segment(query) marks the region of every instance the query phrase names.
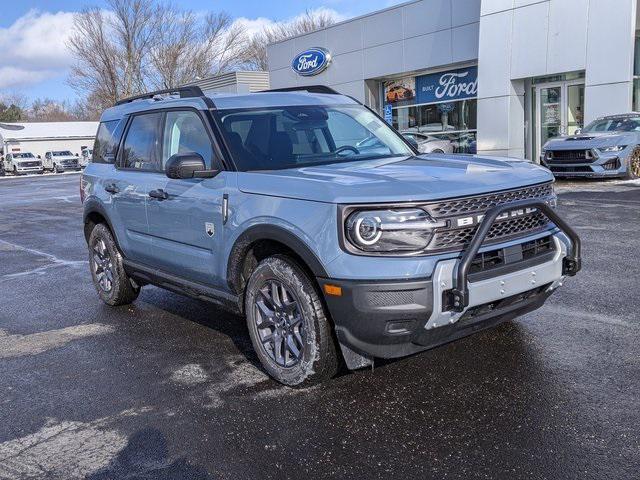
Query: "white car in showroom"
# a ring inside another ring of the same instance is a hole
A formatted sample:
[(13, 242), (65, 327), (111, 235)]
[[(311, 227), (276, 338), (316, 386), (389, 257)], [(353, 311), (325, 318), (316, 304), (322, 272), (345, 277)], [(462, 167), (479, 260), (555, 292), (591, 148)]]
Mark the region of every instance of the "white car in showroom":
[(454, 153), (453, 144), (448, 140), (413, 131), (403, 131), (402, 134), (405, 138), (417, 148), (420, 153)]
[(16, 175), (22, 175), (32, 173), (42, 174), (44, 169), (42, 161), (29, 152), (17, 152), (9, 153), (4, 157), (4, 168), (6, 172)]

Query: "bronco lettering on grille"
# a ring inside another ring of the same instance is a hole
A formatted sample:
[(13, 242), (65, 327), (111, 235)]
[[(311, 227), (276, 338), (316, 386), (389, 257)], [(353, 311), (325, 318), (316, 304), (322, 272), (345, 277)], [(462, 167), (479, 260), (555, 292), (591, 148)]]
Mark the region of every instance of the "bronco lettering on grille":
[[(481, 213), (481, 215), (468, 216), (455, 219), (455, 225), (458, 227), (462, 227), (473, 226), (479, 224), (483, 219), (485, 215)], [(524, 209), (521, 209), (509, 211), (504, 213), (500, 215), (495, 219), (498, 221), (503, 220), (511, 218), (516, 218), (524, 216), (535, 212), (537, 210), (534, 208), (528, 208)]]

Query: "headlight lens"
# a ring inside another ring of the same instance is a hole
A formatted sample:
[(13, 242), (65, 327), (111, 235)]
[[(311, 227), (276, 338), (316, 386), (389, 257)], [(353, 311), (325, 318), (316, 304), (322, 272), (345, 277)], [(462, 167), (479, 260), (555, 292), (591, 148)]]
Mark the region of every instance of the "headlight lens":
[(353, 212), (347, 219), (345, 226), (346, 236), (349, 243), (358, 249), (367, 252), (414, 252), (422, 250), (427, 246), (432, 237), (434, 228), (444, 226), (444, 222), (435, 222), (424, 210), (417, 208), (409, 209), (370, 210)]
[(598, 149), (600, 152), (605, 153), (619, 152), (625, 149), (627, 147), (625, 146), (615, 145), (617, 146), (611, 146), (603, 147)]

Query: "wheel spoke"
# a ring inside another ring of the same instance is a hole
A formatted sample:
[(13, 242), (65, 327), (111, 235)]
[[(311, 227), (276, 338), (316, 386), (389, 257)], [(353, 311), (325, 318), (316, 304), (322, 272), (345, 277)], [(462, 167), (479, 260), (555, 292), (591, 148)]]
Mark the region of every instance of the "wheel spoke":
[(296, 360), (300, 358), (300, 351), (297, 346), (293, 336), (294, 335), (291, 334), (287, 335), (287, 337), (286, 342), (288, 350), (293, 356)]
[(281, 334), (275, 334), (274, 337), (274, 356), (276, 361), (279, 365), (284, 366), (285, 362), (283, 354), (284, 338)]
[(256, 305), (261, 315), (261, 322), (259, 326), (260, 327), (266, 326), (270, 326), (274, 325), (273, 317), (275, 312), (267, 306), (263, 300), (256, 302)]
[(274, 306), (278, 307), (282, 305), (278, 283), (274, 282), (271, 282), (270, 286), (271, 292), (271, 299)]

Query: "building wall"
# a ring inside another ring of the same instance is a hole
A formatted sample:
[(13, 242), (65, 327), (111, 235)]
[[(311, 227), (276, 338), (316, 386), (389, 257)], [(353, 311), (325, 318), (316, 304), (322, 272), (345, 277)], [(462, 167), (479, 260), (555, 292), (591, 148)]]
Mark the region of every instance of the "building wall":
[(509, 0), (482, 0), (479, 36), (478, 152), (481, 153), (525, 157), (525, 79), (535, 77), (579, 71), (585, 71), (585, 123), (601, 115), (626, 112), (631, 109), (632, 97), (634, 42), (636, 19), (637, 0)]
[[(268, 46), (268, 59), (271, 88), (318, 84), (329, 85), (341, 92), (368, 103), (374, 102), (369, 96), (375, 94), (364, 84), (367, 79), (404, 74), (415, 71), (441, 67), (446, 65), (475, 62), (478, 54), (478, 32), (481, 0), (418, 0), (346, 21), (323, 30)], [(291, 62), (295, 55), (310, 47), (326, 47), (332, 54), (332, 65), (321, 74), (311, 77), (301, 77), (292, 71)]]

